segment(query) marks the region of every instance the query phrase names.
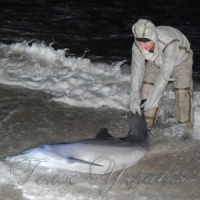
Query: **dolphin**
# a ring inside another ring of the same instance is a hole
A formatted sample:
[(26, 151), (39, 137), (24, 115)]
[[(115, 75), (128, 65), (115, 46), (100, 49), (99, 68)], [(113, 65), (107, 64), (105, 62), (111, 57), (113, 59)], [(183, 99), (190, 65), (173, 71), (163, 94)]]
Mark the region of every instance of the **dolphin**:
[(144, 115), (134, 114), (131, 118), (129, 124), (129, 131), (127, 136), (122, 138), (115, 138), (110, 134), (106, 128), (102, 128), (98, 133), (95, 138), (76, 141), (72, 142), (60, 143), (48, 144), (36, 147), (22, 152), (21, 154), (7, 157), (6, 161), (11, 163), (17, 165), (24, 163), (36, 163), (36, 165), (48, 168), (54, 168), (63, 169), (71, 171), (78, 172), (98, 174), (103, 174), (120, 170), (125, 169), (135, 164), (145, 156), (147, 152), (148, 148), (148, 131), (146, 121)]

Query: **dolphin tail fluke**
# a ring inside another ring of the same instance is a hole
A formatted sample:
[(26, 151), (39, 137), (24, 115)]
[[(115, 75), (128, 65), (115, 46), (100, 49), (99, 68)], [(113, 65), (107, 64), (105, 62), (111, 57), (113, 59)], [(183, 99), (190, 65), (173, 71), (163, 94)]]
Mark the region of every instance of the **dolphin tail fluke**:
[(129, 123), (129, 131), (128, 136), (127, 138), (131, 141), (145, 142), (148, 141), (148, 132), (146, 120), (143, 111), (141, 115), (141, 116), (137, 113), (132, 115), (132, 116)]

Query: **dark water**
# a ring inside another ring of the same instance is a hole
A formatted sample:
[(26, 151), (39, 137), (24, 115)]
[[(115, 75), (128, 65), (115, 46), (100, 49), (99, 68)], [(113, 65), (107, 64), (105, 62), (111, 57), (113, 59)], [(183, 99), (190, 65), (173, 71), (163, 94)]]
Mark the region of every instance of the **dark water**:
[(108, 0), (87, 0), (83, 1), (79, 0), (38, 0), (32, 1), (20, 0), (1, 0), (0, 5), (1, 12), (0, 13), (1, 24), (0, 33), (0, 42), (8, 44), (19, 41), (37, 39), (35, 40), (43, 41), (47, 44), (55, 41), (53, 48), (69, 48), (68, 54), (73, 54), (77, 56), (83, 55), (86, 49), (91, 50), (85, 55), (91, 58), (100, 59), (106, 61), (112, 61), (126, 60), (130, 64), (131, 56), (131, 47), (134, 40), (131, 29), (132, 25), (140, 18), (149, 19), (153, 21), (155, 25), (166, 25), (176, 27), (185, 34), (191, 43), (191, 46), (194, 52), (194, 70), (196, 73), (200, 71), (200, 63), (199, 54), (200, 40), (199, 42), (200, 30), (199, 16), (200, 10), (198, 1), (181, 0), (170, 0), (166, 1), (158, 0), (147, 1), (143, 0), (118, 0), (114, 1)]

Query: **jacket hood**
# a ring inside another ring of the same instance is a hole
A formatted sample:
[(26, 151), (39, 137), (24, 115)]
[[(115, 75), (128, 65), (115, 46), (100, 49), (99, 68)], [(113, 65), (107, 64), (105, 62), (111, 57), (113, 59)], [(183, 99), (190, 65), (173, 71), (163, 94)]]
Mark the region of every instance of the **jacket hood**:
[(155, 25), (149, 20), (143, 19), (139, 19), (141, 20), (137, 20), (139, 21), (135, 23), (132, 27), (132, 31), (135, 38), (147, 38), (155, 42), (156, 45), (158, 40), (157, 33), (157, 31)]

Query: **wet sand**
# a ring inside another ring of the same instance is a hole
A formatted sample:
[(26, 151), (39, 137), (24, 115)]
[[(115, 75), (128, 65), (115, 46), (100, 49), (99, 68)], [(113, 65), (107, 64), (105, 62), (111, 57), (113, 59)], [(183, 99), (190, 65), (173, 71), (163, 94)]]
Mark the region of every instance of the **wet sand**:
[[(62, 198), (75, 199), (142, 199), (199, 199), (200, 193), (199, 189), (200, 183), (200, 145), (198, 140), (184, 140), (178, 136), (171, 137), (163, 135), (165, 130), (159, 123), (153, 130), (150, 135), (150, 146), (147, 155), (138, 163), (132, 167), (120, 172), (100, 177), (92, 177), (88, 175), (75, 173), (78, 178), (73, 182), (68, 181), (56, 183), (52, 179), (47, 183), (47, 179), (44, 179), (44, 172), (48, 177), (52, 177), (56, 175), (61, 177), (68, 172), (57, 170), (38, 169), (31, 178), (25, 181), (28, 175), (24, 173), (20, 176), (12, 173), (11, 166), (3, 161), (6, 156), (19, 153), (23, 150), (43, 144), (72, 141), (94, 137), (100, 128), (107, 127), (111, 134), (117, 137), (121, 137), (126, 135), (128, 131), (128, 123), (131, 113), (119, 110), (110, 109), (105, 107), (97, 109), (91, 108), (82, 108), (69, 106), (65, 104), (56, 102), (51, 100), (51, 95), (41, 92), (18, 87), (1, 85), (0, 88), (0, 106), (1, 110), (0, 117), (1, 122), (0, 127), (0, 163), (1, 169), (0, 182), (1, 186), (0, 193), (0, 199), (62, 199)], [(69, 173), (71, 177), (74, 173)], [(39, 178), (43, 176), (43, 180)]]

